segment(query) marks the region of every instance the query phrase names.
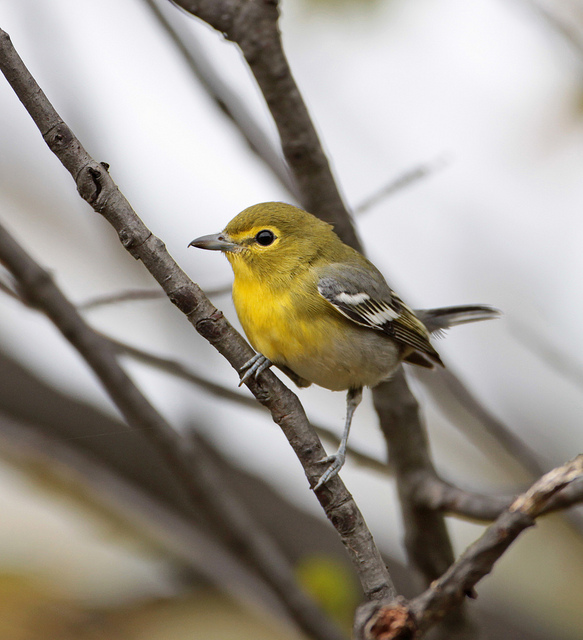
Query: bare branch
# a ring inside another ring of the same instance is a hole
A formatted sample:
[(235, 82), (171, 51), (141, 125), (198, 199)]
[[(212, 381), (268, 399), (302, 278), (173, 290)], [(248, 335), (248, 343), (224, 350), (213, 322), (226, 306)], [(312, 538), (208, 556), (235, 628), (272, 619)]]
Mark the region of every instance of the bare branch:
[(424, 474), (418, 481), (415, 491), (415, 500), (419, 506), (480, 521), (490, 522), (496, 519), (511, 503), (514, 497), (504, 496), (492, 496), (463, 490), (440, 478), (435, 475), (431, 476)]
[[(435, 402), (447, 413), (451, 413), (450, 401), (455, 400), (455, 409), (461, 407), (471, 416), (479, 421), (480, 425), (489, 433), (527, 470), (535, 477), (539, 476), (545, 471), (536, 453), (504, 424), (491, 413), (476, 397), (467, 386), (450, 368), (433, 371), (429, 374), (422, 370), (415, 370), (415, 376), (421, 381), (431, 394)], [(469, 437), (473, 435), (464, 421), (463, 430)], [(459, 420), (451, 420), (454, 425), (459, 424)]]
[[(118, 352), (129, 356), (137, 360), (185, 380), (221, 398), (234, 402), (251, 409), (264, 409), (261, 405), (253, 398), (211, 381), (195, 372), (190, 368), (177, 360), (156, 355), (105, 335), (101, 334), (108, 339)], [(391, 475), (390, 469), (382, 459), (373, 457), (355, 446), (354, 442), (346, 448), (350, 453), (353, 460), (359, 464), (384, 475)], [(320, 437), (325, 439), (337, 447), (340, 442), (340, 438), (336, 432), (326, 427), (312, 422), (312, 425)]]
[[(455, 415), (451, 422), (471, 438), (475, 438), (475, 431), (469, 427), (470, 421), (460, 421), (459, 414), (460, 407), (479, 423), (482, 428), (493, 436), (500, 445), (535, 478), (545, 473), (538, 455), (506, 425), (493, 415), (475, 396), (450, 368), (433, 372), (429, 376), (424, 370), (414, 370), (415, 375), (424, 385), (438, 405), (446, 413), (452, 413), (452, 402)], [(511, 498), (489, 497), (476, 494), (467, 494), (464, 498), (462, 490), (455, 489), (460, 492), (456, 496), (442, 485), (442, 489), (448, 497), (449, 504), (443, 506), (444, 511), (458, 515), (481, 520), (492, 521), (499, 513), (498, 508), (504, 508), (502, 500)], [(434, 503), (430, 496), (435, 491), (435, 487), (429, 488), (435, 476), (429, 473), (418, 478), (420, 490), (419, 497), (422, 501), (427, 499), (427, 507)], [(579, 533), (583, 532), (583, 519), (578, 512), (572, 512), (564, 516)], [(576, 498), (573, 503), (566, 503), (566, 507), (577, 502)], [(427, 486), (423, 487), (422, 482), (428, 482)]]
[(411, 602), (411, 608), (417, 620), (420, 630), (426, 629), (444, 615), (445, 611), (460, 602), (468, 595), (473, 595), (474, 585), (491, 571), (495, 563), (517, 537), (526, 529), (534, 525), (534, 519), (543, 513), (550, 499), (561, 489), (578, 478), (583, 477), (583, 455), (546, 474), (532, 485), (530, 489), (515, 500), (508, 510), (504, 511), (476, 542), (469, 547), (441, 578), (435, 581), (427, 591)]
[[(380, 420), (380, 426), (387, 442), (390, 464), (394, 469), (404, 528), (404, 541), (409, 561), (422, 579), (423, 586), (429, 585), (445, 571), (454, 561), (453, 548), (447, 530), (443, 513), (429, 508), (418, 499), (417, 488), (419, 478), (436, 477), (436, 472), (431, 459), (426, 430), (421, 418), (417, 401), (409, 390), (402, 366), (389, 382), (382, 383), (373, 390), (373, 401)], [(466, 635), (471, 628), (471, 623), (464, 608), (461, 607), (448, 613), (442, 624), (439, 637), (451, 639)], [(408, 623), (404, 620), (405, 629)]]
[(361, 215), (368, 212), (372, 208), (388, 197), (426, 177), (430, 176), (446, 167), (450, 163), (446, 157), (441, 157), (430, 162), (419, 165), (405, 172), (393, 179), (386, 185), (360, 203), (354, 210), (355, 215)]
[(573, 357), (573, 355), (562, 350), (552, 343), (545, 334), (537, 330), (532, 326), (526, 323), (514, 321), (510, 324), (510, 329), (514, 338), (519, 341), (546, 364), (551, 367), (558, 373), (579, 387), (583, 387), (583, 368)]
[(375, 407), (381, 419), (381, 428), (387, 440), (389, 448), (390, 462), (395, 474), (405, 529), (405, 545), (409, 556), (414, 566), (422, 573), (425, 582), (429, 583), (441, 575), (454, 560), (453, 550), (446, 529), (443, 515), (418, 502), (416, 498), (417, 480), (419, 476), (436, 475), (430, 456), (426, 432), (420, 418), (418, 403), (412, 395), (409, 404), (397, 400), (403, 397), (406, 381), (401, 367), (389, 383), (382, 383), (376, 388), (373, 396)]
[[(418, 482), (415, 492), (415, 498), (419, 505), (427, 508), (484, 522), (492, 521), (499, 517), (503, 511), (509, 508), (517, 496), (494, 496), (463, 490), (451, 484), (436, 476), (432, 477), (425, 476)], [(547, 514), (575, 506), (583, 502), (583, 481), (575, 480), (551, 498), (541, 514)]]
[(340, 640), (343, 636), (322, 614), (316, 606), (298, 587), (292, 569), (272, 540), (245, 512), (208, 461), (190, 442), (183, 438), (170, 426), (141, 393), (117, 362), (114, 352), (108, 341), (92, 330), (54, 283), (49, 273), (37, 265), (0, 224), (0, 259), (18, 281), (22, 294), (32, 306), (44, 312), (72, 345), (76, 348), (92, 368), (129, 425), (141, 431), (160, 451), (181, 482), (194, 508), (201, 500), (215, 522), (220, 524), (219, 532), (227, 536), (227, 542), (248, 557), (259, 573), (269, 584), (301, 628), (321, 639)]
[(294, 175), (304, 208), (334, 226), (337, 233), (346, 243), (358, 249), (362, 249), (349, 215), (336, 186), (328, 161), (299, 90), (292, 75), (284, 52), (278, 27), (278, 2), (270, 0), (172, 0), (179, 6), (207, 23), (238, 45), (263, 94), (278, 130), (285, 158)]
[[(82, 311), (87, 311), (106, 306), (113, 305), (129, 301), (137, 301), (161, 299), (166, 299), (165, 293), (159, 289), (134, 289), (114, 293), (97, 296), (77, 305), (77, 308)], [(231, 286), (217, 289), (205, 290), (205, 294), (209, 297), (230, 293)]]
[(558, 468), (552, 470), (531, 486), (531, 488), (516, 498), (510, 506), (509, 511), (511, 513), (521, 512), (529, 516), (534, 519), (545, 512), (551, 499), (562, 489), (575, 481), (583, 478), (583, 453), (571, 461)]
[(158, 289), (135, 289), (96, 296), (76, 305), (79, 311), (88, 311), (97, 308), (121, 303), (129, 301), (137, 301), (163, 299), (167, 298), (164, 293)]
[(224, 82), (220, 80), (220, 75), (191, 32), (181, 35), (180, 22), (173, 18), (175, 11), (167, 11), (164, 7), (169, 3), (158, 0), (144, 0), (149, 7), (180, 53), (191, 71), (219, 108), (236, 126), (249, 146), (264, 162), (267, 167), (295, 199), (300, 198), (292, 176), (279, 150), (238, 95)]
[[(279, 132), (285, 157), (295, 176), (302, 198), (302, 204), (307, 210), (333, 225), (343, 241), (361, 251), (362, 247), (338, 191), (327, 160), (302, 98), (293, 78), (282, 47), (278, 26), (277, 2), (268, 0), (174, 0), (176, 4), (208, 23), (239, 46), (264, 95)], [(442, 513), (421, 513), (407, 497), (408, 489), (404, 489), (398, 493), (406, 503), (403, 507), (413, 561), (430, 582), (454, 560)], [(418, 460), (421, 465), (431, 465), (423, 426), (419, 417), (417, 404), (406, 383), (401, 369), (392, 381), (378, 386), (373, 392), (376, 407), (382, 424), (392, 423), (393, 429), (384, 431), (385, 435), (412, 445), (406, 434), (410, 429), (408, 422), (410, 410), (416, 431), (414, 439), (424, 452)], [(397, 481), (400, 485), (403, 474), (397, 474)], [(391, 439), (390, 446), (393, 454), (394, 443)], [(418, 527), (422, 527), (422, 531), (413, 531)]]
[(399, 599), (389, 603), (369, 603), (360, 608), (356, 618), (355, 635), (359, 640), (402, 640), (413, 638), (419, 639), (450, 610), (458, 605), (467, 597), (475, 597), (474, 586), (493, 569), (494, 564), (523, 531), (535, 524), (535, 518), (544, 513), (553, 497), (573, 483), (583, 480), (583, 454), (572, 461), (544, 475), (530, 489), (515, 500), (484, 533), (479, 539), (466, 550), (454, 564), (422, 594), (409, 602)]
[[(0, 30), (0, 67), (42, 133), (49, 146), (72, 175), (83, 198), (115, 228), (124, 247), (136, 258), (141, 260), (172, 301), (185, 315), (198, 332), (210, 342), (238, 371), (253, 353), (250, 347), (171, 258), (164, 245), (140, 220), (112, 180), (105, 167), (91, 158), (56, 112), (15, 51), (7, 34)], [(110, 344), (93, 332), (87, 334), (87, 325), (68, 301), (59, 299), (59, 303), (51, 312), (67, 338), (84, 351), (84, 355), (100, 375), (110, 394), (128, 421), (150, 427), (168, 456), (179, 461), (178, 471), (188, 479), (189, 467), (177, 456), (175, 433), (168, 433), (168, 428), (151, 406), (144, 408), (142, 399), (137, 403), (145, 415), (136, 415), (135, 392), (129, 388), (127, 377), (118, 366)], [(352, 497), (338, 477), (315, 493), (327, 515), (338, 532), (358, 573), (367, 598), (379, 598), (395, 592), (391, 579), (361, 514)], [(302, 464), (312, 487), (321, 473), (321, 460), (324, 456), (323, 447), (307, 420), (299, 400), (273, 373), (266, 371), (260, 381), (250, 379), (247, 385), (258, 400), (270, 410), (274, 420), (281, 428)], [(38, 289), (42, 285), (55, 290), (48, 274), (37, 272), (29, 285), (35, 303), (41, 305), (44, 301)], [(245, 542), (251, 551), (261, 557), (265, 551), (252, 539)], [(19, 270), (19, 280), (30, 274)], [(19, 266), (18, 262), (10, 265), (12, 271)], [(275, 580), (274, 588), (279, 588), (281, 581)], [(93, 349), (96, 343), (102, 348)], [(265, 571), (271, 570), (268, 562)]]
[(583, 58), (583, 35), (580, 30), (565, 17), (552, 10), (539, 0), (523, 0), (521, 1), (543, 19), (547, 25), (567, 42), (574, 50), (580, 58)]
[(18, 291), (15, 291), (13, 287), (6, 283), (1, 280), (0, 281), (0, 291), (13, 298), (20, 301), (21, 299), (17, 292)]

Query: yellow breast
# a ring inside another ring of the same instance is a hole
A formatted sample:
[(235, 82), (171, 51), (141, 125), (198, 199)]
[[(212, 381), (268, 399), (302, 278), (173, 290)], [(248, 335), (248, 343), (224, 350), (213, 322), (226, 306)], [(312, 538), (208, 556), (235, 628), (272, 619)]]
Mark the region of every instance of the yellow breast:
[(276, 291), (267, 290), (256, 281), (243, 278), (236, 278), (233, 287), (233, 299), (239, 319), (248, 338), (254, 348), (275, 363), (287, 364), (297, 358), (313, 356), (314, 349), (319, 333), (314, 325), (299, 317), (289, 292), (284, 290)]

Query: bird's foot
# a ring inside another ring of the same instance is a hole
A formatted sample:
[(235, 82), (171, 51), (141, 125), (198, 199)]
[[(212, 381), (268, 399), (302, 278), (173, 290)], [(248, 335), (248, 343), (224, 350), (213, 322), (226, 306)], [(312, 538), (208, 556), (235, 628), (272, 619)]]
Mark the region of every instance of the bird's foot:
[(245, 363), (241, 368), (241, 377), (238, 387), (242, 386), (246, 381), (252, 377), (258, 378), (259, 375), (264, 371), (268, 369), (272, 366), (272, 362), (262, 354), (258, 353)]
[(330, 480), (338, 474), (345, 462), (346, 454), (339, 450), (337, 453), (327, 456), (319, 461), (322, 463), (330, 464), (324, 472), (313, 489), (315, 491), (319, 489)]

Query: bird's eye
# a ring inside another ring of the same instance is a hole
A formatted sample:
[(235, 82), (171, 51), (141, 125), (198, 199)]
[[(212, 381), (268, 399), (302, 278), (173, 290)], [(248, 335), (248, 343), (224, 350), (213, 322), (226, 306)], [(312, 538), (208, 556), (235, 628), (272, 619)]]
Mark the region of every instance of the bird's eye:
[(274, 241), (276, 237), (274, 233), (267, 229), (263, 229), (256, 234), (255, 239), (258, 244), (262, 246), (267, 246), (271, 245)]

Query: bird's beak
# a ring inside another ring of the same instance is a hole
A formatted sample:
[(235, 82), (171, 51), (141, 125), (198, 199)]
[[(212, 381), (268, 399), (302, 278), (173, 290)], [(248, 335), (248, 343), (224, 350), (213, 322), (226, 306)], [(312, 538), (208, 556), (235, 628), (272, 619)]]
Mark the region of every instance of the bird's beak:
[(188, 246), (193, 246), (199, 248), (210, 250), (217, 250), (225, 252), (235, 251), (239, 248), (237, 244), (233, 242), (229, 236), (223, 232), (212, 234), (200, 237), (190, 242)]

